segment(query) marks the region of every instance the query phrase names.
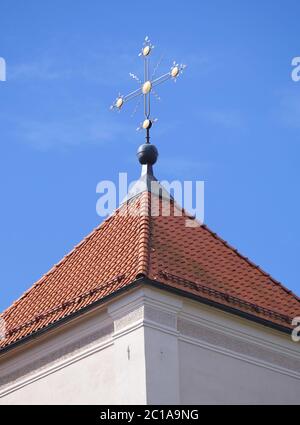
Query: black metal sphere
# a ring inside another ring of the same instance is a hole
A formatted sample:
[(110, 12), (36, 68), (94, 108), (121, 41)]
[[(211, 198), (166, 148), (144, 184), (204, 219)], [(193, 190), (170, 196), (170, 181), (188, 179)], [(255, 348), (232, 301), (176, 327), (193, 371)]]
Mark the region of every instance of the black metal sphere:
[(138, 148), (137, 155), (139, 161), (142, 165), (147, 164), (152, 165), (156, 163), (158, 156), (158, 152), (157, 148), (153, 145), (148, 143), (142, 145)]

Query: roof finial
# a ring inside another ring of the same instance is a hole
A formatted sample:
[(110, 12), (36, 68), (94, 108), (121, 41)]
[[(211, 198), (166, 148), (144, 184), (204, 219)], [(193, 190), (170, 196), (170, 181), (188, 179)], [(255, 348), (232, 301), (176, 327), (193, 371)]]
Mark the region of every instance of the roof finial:
[[(157, 119), (151, 118), (151, 95), (154, 95), (159, 100), (161, 100), (153, 88), (170, 79), (175, 81), (187, 65), (179, 64), (174, 61), (172, 66), (168, 72), (156, 78), (154, 77), (160, 62), (156, 66), (153, 71), (151, 77), (149, 77), (149, 68), (150, 56), (154, 46), (151, 42), (148, 36), (146, 36), (141, 50), (139, 56), (143, 58), (144, 62), (144, 77), (143, 82), (139, 77), (134, 74), (130, 73), (130, 76), (139, 83), (140, 87), (136, 90), (126, 95), (119, 94), (115, 101), (111, 106), (111, 109), (120, 111), (124, 104), (125, 103), (135, 98), (143, 97), (144, 105), (144, 120), (136, 130), (144, 129), (146, 132), (146, 143), (140, 146), (137, 153), (140, 163), (144, 165), (148, 163), (151, 167), (156, 161), (158, 156), (158, 152), (155, 146), (150, 144), (150, 130)], [(138, 110), (136, 106), (135, 111)]]

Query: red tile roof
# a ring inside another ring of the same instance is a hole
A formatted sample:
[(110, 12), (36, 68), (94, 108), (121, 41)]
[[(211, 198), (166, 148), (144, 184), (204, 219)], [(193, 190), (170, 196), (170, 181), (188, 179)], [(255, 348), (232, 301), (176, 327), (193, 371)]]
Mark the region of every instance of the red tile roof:
[[(123, 205), (88, 236), (3, 313), (6, 326), (6, 337), (0, 343), (2, 349), (82, 309), (131, 284), (139, 277), (143, 276), (154, 282), (161, 284), (167, 289), (176, 290), (196, 297), (200, 300), (232, 309), (289, 329), (293, 317), (300, 315), (300, 301), (298, 297), (239, 253), (205, 226), (199, 224), (184, 212), (180, 217), (174, 211), (179, 209), (171, 209), (171, 216), (164, 216), (160, 207), (154, 216), (149, 214), (151, 194), (144, 192)], [(136, 214), (137, 210), (145, 213)]]

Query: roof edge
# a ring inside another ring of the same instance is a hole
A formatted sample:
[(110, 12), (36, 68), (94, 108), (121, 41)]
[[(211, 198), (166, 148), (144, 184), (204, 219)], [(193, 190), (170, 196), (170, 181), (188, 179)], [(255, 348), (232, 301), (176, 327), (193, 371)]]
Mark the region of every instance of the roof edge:
[(273, 283), (274, 283), (290, 295), (292, 295), (300, 304), (300, 297), (282, 283), (276, 279), (270, 274), (263, 269), (258, 265), (244, 255), (237, 249), (225, 240), (215, 232), (210, 229), (206, 224), (200, 224), (203, 229), (204, 229), (223, 244), (225, 246), (233, 252), (247, 263), (252, 267), (256, 269), (263, 275), (271, 279)]
[(28, 335), (0, 349), (0, 356), (28, 342), (37, 338), (50, 330), (57, 328), (65, 323), (67, 323), (79, 316), (90, 311), (127, 291), (138, 287), (143, 284), (144, 284), (196, 301), (242, 318), (261, 325), (286, 334), (291, 334), (291, 328), (287, 327), (240, 310), (197, 295), (192, 294), (180, 289), (169, 286), (166, 284), (149, 278), (144, 275), (139, 275), (135, 280), (114, 292), (75, 312), (58, 320), (57, 322), (52, 323), (47, 326)]
[(90, 311), (95, 308), (107, 302), (111, 299), (119, 295), (128, 290), (133, 289), (144, 283), (144, 278), (140, 277), (128, 284), (98, 300), (86, 306), (79, 310), (74, 312), (69, 315), (62, 318), (28, 335), (2, 348), (0, 348), (0, 356), (13, 349), (19, 346), (37, 338), (50, 330), (54, 329), (65, 323), (67, 323), (79, 316)]
[(255, 322), (265, 326), (287, 334), (291, 334), (291, 328), (283, 326), (271, 321), (259, 317), (235, 308), (217, 302), (206, 298), (199, 295), (199, 296), (180, 289), (173, 287), (161, 282), (147, 278), (144, 278), (143, 283), (145, 283), (160, 289), (194, 300), (218, 309), (219, 310), (227, 312), (243, 318), (253, 322)]

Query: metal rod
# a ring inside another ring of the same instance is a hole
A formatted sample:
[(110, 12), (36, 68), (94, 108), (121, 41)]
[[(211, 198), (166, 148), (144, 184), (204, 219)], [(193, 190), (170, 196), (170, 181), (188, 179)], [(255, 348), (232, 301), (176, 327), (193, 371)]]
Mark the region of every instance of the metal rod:
[(154, 87), (166, 81), (171, 78), (173, 77), (171, 76), (170, 72), (169, 72), (165, 74), (152, 81), (152, 87)]
[[(147, 117), (145, 118), (149, 119), (150, 115), (150, 111), (151, 95), (151, 91), (150, 91), (147, 96), (148, 103), (147, 108)], [(149, 77), (149, 58), (147, 55), (146, 59), (147, 63), (147, 72), (146, 81), (148, 81)], [(149, 134), (148, 135), (149, 137)]]
[(134, 98), (142, 94), (142, 92), (141, 88), (138, 89), (132, 92), (125, 96), (124, 95), (123, 101), (126, 102), (133, 99)]
[(148, 120), (150, 118), (151, 108), (151, 91), (148, 95), (148, 111), (147, 116)]
[(146, 144), (150, 144), (150, 130), (148, 127), (146, 130)]
[[(144, 84), (147, 80), (147, 57), (144, 57)], [(147, 117), (147, 107), (146, 96), (144, 93), (144, 115), (146, 119)]]

